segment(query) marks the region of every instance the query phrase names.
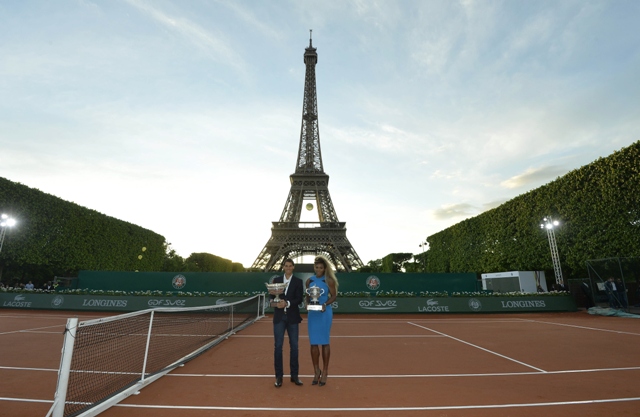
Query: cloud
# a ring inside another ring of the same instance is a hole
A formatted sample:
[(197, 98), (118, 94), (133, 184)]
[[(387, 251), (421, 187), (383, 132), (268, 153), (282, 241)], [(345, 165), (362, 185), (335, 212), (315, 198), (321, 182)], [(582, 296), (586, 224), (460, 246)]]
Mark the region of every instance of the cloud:
[(212, 57), (218, 61), (229, 65), (244, 73), (246, 70), (244, 60), (236, 53), (232, 47), (222, 40), (220, 36), (216, 37), (206, 30), (197, 24), (185, 18), (172, 17), (147, 3), (141, 0), (124, 0), (167, 28), (180, 34), (190, 41), (193, 44), (211, 53)]
[(500, 183), (503, 188), (511, 189), (543, 184), (558, 177), (567, 173), (568, 169), (558, 166), (545, 166), (547, 167), (535, 168), (529, 168), (523, 173), (512, 177)]
[(386, 124), (376, 124), (369, 127), (351, 127), (343, 129), (335, 127), (327, 124), (323, 129), (327, 134), (342, 142), (359, 146), (363, 149), (373, 149), (382, 152), (389, 152), (400, 153), (408, 150), (415, 146), (415, 135), (390, 125)]
[(482, 214), (486, 211), (488, 211), (497, 207), (503, 204), (509, 200), (510, 199), (505, 198), (492, 201), (482, 205)]
[(429, 178), (435, 180), (440, 180), (442, 179), (447, 180), (451, 180), (463, 177), (459, 171), (451, 171), (449, 170), (445, 171), (438, 169), (431, 174)]
[(457, 204), (445, 205), (433, 211), (432, 214), (433, 217), (438, 220), (444, 220), (453, 218), (466, 217), (472, 216), (478, 214), (478, 209), (470, 204), (464, 203), (459, 203)]
[[(258, 17), (252, 11), (255, 7), (250, 8), (241, 6), (238, 2), (220, 1), (218, 3), (230, 9), (243, 21), (253, 28), (268, 36), (277, 40), (282, 40), (284, 36), (283, 32), (272, 27), (264, 23), (264, 16)], [(252, 6), (256, 6), (253, 3)]]

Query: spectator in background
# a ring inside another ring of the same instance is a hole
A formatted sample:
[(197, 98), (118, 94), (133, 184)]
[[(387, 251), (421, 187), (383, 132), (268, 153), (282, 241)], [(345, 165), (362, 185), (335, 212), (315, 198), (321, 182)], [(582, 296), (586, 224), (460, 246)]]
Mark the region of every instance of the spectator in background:
[(43, 285), (43, 290), (47, 292), (53, 291), (53, 289), (54, 289), (52, 284), (51, 281), (47, 281), (46, 284)]
[(581, 287), (581, 289), (586, 299), (586, 308), (588, 309), (595, 306), (595, 304), (593, 301), (590, 287), (589, 286), (586, 282), (582, 282)]
[(605, 287), (608, 298), (610, 308), (617, 308), (618, 306), (617, 299), (616, 301), (617, 295), (617, 290), (615, 282), (613, 277), (609, 277), (607, 281), (605, 283)]
[(28, 282), (24, 287), (25, 290), (33, 290), (34, 288), (34, 283), (33, 285), (32, 281), (28, 281)]
[(617, 300), (621, 308), (626, 309), (628, 306), (628, 301), (626, 293), (626, 289), (624, 284), (620, 278), (616, 279)]

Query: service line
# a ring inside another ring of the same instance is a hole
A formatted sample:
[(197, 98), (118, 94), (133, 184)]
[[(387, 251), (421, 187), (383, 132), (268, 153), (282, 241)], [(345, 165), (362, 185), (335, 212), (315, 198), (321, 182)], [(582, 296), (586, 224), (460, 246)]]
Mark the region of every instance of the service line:
[(498, 353), (479, 346), (463, 340), (429, 328), (410, 322), (408, 324), (433, 332), (452, 339), (484, 351), (503, 358), (512, 361), (540, 372), (546, 373), (547, 371), (506, 356)]

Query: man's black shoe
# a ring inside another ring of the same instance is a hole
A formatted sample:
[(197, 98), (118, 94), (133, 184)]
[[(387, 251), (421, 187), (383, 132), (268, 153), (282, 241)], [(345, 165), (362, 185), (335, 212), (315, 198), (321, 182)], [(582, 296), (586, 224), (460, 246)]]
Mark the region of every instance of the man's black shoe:
[(291, 382), (295, 383), (298, 386), (302, 386), (303, 384), (303, 382), (297, 377), (291, 377)]
[(277, 377), (274, 385), (278, 388), (282, 386), (282, 377), (278, 377), (278, 379)]

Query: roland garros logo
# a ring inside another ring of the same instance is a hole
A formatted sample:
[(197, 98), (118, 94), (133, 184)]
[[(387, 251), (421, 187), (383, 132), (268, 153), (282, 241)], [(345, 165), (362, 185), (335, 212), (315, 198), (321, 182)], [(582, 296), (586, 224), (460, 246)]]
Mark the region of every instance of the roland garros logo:
[(186, 286), (186, 278), (182, 275), (176, 275), (172, 280), (172, 286), (176, 289), (180, 290)]
[(381, 283), (379, 278), (373, 275), (369, 276), (366, 280), (366, 286), (371, 290), (376, 290), (379, 288)]
[(57, 308), (61, 306), (64, 302), (64, 298), (62, 295), (58, 295), (54, 297), (51, 303), (51, 304), (53, 308)]
[(481, 310), (482, 309), (482, 305), (480, 301), (479, 300), (475, 298), (471, 298), (470, 300), (469, 298), (468, 304), (471, 310), (476, 312)]

